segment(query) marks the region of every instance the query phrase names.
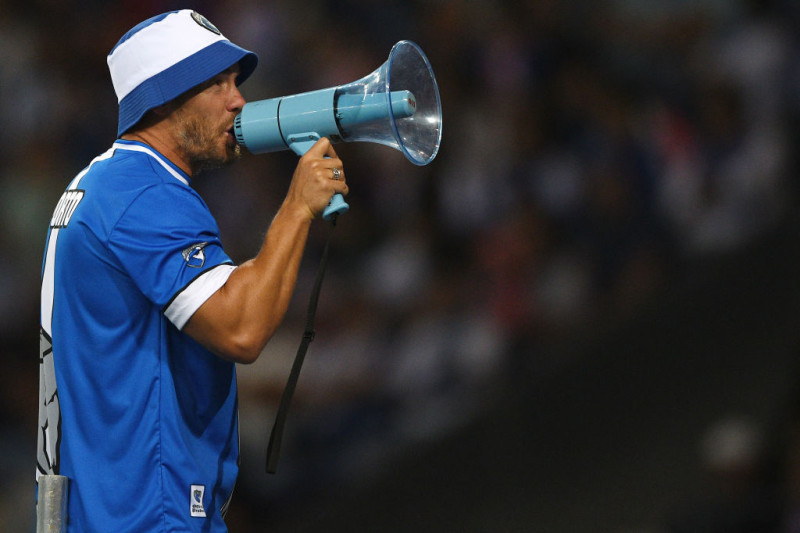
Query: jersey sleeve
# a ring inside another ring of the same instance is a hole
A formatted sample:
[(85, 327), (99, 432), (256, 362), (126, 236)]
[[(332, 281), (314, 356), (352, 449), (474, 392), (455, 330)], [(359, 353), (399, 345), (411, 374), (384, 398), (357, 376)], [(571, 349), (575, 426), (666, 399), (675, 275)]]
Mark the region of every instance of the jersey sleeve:
[(192, 189), (181, 184), (162, 184), (146, 189), (131, 203), (110, 234), (109, 247), (121, 266), (146, 297), (162, 310), (164, 315), (180, 330), (198, 308), (225, 283), (235, 267), (221, 245), (217, 223), (201, 198)]

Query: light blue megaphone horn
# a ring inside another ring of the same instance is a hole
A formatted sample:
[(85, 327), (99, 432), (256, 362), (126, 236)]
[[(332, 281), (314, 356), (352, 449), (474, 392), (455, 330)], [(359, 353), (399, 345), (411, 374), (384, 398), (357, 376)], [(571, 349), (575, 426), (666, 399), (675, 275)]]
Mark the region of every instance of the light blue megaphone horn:
[[(235, 120), (234, 129), (237, 141), (254, 154), (291, 149), (300, 157), (321, 137), (328, 137), (333, 142), (343, 141), (348, 142), (361, 141), (383, 144), (399, 150), (415, 165), (426, 165), (433, 160), (439, 149), (442, 132), (442, 118), (440, 97), (434, 73), (426, 56), (414, 42), (403, 40), (394, 45), (386, 62), (370, 74), (349, 84), (298, 94), (247, 103)], [(322, 217), (327, 220), (347, 211), (349, 207), (340, 194), (334, 194)]]

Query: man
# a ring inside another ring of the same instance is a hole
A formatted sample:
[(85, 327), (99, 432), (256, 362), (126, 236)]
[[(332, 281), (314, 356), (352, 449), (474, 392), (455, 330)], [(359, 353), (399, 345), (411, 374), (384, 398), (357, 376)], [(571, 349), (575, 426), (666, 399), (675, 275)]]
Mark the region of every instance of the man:
[(191, 178), (201, 170), (231, 163), (239, 154), (232, 124), (245, 103), (237, 87), (254, 71), (258, 56), (231, 43), (204, 17), (187, 9), (156, 16), (132, 28), (109, 53), (108, 62), (119, 105), (118, 140), (72, 180), (56, 208), (50, 223), (42, 272), (39, 437), (37, 475), (58, 474), (69, 477), (68, 532), (226, 531), (223, 518), (237, 475), (238, 445), (235, 364), (255, 361), (281, 321), (289, 305), (311, 221), (320, 214), (334, 193), (347, 194), (341, 163), (327, 139), (320, 140), (299, 161), (285, 199), (270, 225), (258, 256), (236, 267), (224, 252), (215, 220), (191, 185)]

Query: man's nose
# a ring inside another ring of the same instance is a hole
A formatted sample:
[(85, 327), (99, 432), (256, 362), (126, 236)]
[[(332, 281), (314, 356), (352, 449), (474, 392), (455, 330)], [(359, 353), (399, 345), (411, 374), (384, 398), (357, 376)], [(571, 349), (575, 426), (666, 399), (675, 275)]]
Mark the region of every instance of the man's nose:
[(233, 91), (229, 105), (229, 110), (236, 113), (240, 112), (246, 103), (246, 101), (239, 90), (238, 87), (234, 86)]

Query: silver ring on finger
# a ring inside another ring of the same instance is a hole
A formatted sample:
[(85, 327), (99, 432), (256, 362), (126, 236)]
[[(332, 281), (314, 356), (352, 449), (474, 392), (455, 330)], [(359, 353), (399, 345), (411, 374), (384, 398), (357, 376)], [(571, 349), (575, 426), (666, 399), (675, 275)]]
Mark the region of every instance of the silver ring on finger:
[(338, 168), (334, 168), (332, 169), (333, 173), (333, 179), (336, 180), (340, 180), (341, 178), (341, 172)]

